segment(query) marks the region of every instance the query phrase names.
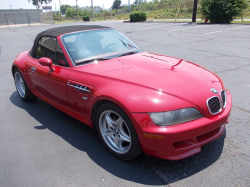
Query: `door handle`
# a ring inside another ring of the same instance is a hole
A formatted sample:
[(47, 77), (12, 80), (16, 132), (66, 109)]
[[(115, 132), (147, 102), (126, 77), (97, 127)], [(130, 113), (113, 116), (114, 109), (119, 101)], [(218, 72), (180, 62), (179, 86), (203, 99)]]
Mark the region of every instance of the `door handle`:
[(34, 73), (36, 70), (36, 68), (35, 67), (31, 67), (31, 69)]

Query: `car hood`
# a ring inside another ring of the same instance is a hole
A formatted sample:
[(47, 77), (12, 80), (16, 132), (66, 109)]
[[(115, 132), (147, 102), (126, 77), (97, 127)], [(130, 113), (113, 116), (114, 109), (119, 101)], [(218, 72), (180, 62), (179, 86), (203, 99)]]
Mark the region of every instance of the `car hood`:
[(223, 84), (221, 79), (216, 75), (200, 66), (182, 59), (144, 52), (136, 54), (122, 57), (105, 61), (102, 61), (97, 64), (91, 64), (84, 66), (83, 70), (89, 73), (97, 74), (111, 78), (128, 82), (157, 90), (164, 93), (176, 96), (192, 103), (199, 108), (204, 106), (205, 108), (207, 99), (216, 95), (211, 90), (211, 88), (215, 88), (219, 93), (223, 88)]

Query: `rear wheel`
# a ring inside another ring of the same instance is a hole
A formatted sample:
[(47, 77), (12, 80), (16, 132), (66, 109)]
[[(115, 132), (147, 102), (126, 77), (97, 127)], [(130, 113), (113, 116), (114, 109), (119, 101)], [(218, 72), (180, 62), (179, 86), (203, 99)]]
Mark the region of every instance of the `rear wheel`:
[(99, 136), (102, 142), (109, 151), (111, 153), (118, 158), (124, 160), (130, 160), (138, 156), (142, 152), (140, 144), (135, 130), (133, 125), (128, 117), (124, 111), (120, 108), (114, 104), (110, 103), (105, 103), (98, 109), (97, 113), (96, 128), (97, 126)]
[(37, 97), (33, 94), (32, 93), (26, 83), (20, 71), (16, 68), (14, 71), (14, 78), (16, 89), (18, 93), (22, 100), (27, 101), (28, 101), (32, 100), (36, 98)]

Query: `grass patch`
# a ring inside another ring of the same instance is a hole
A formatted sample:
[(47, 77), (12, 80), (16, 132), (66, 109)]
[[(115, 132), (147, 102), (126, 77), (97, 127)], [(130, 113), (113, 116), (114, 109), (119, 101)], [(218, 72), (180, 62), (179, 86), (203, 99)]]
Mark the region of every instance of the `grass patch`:
[[(166, 20), (158, 20), (156, 19), (151, 21), (158, 22), (173, 23), (176, 21), (172, 19)], [(177, 18), (176, 23), (188, 23), (192, 22), (191, 18), (190, 20), (182, 20), (178, 19)], [(199, 20), (196, 20), (196, 23), (204, 23), (204, 19), (203, 21)], [(148, 21), (150, 21), (149, 19)]]
[(250, 21), (234, 21), (230, 23), (239, 24), (250, 24)]
[(78, 21), (76, 20), (61, 20), (59, 21), (55, 20), (55, 24), (61, 24), (66, 23), (79, 22), (83, 22), (83, 21), (79, 19)]

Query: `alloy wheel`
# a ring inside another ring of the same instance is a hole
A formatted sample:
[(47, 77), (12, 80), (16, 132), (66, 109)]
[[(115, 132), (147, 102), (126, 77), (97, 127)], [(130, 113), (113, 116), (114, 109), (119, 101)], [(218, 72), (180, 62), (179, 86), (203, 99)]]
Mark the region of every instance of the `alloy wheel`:
[(16, 87), (18, 92), (21, 97), (25, 97), (25, 86), (24, 81), (20, 73), (18, 72), (16, 72), (15, 75), (15, 81)]
[(106, 144), (114, 151), (119, 154), (124, 154), (128, 152), (131, 146), (131, 134), (128, 127), (126, 123), (120, 115), (115, 112), (111, 110), (106, 110), (100, 115), (99, 122), (99, 126), (101, 134)]

